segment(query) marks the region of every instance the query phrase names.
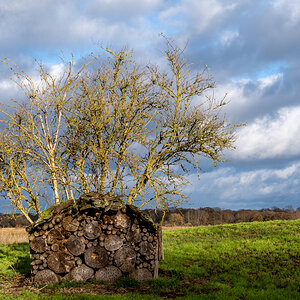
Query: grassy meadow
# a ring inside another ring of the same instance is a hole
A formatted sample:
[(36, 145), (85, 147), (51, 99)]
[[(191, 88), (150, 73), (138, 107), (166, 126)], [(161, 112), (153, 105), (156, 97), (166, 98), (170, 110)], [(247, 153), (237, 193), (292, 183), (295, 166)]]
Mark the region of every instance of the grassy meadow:
[(102, 282), (72, 283), (65, 281), (50, 287), (34, 287), (26, 276), (29, 271), (29, 247), (27, 243), (0, 244), (0, 299), (153, 299), (168, 298), (203, 299), (300, 299), (300, 219), (292, 221), (277, 221), (246, 223), (166, 230), (163, 232), (164, 252), (165, 258), (160, 264), (160, 277), (145, 283), (140, 284), (131, 279), (121, 279), (113, 285), (108, 285)]

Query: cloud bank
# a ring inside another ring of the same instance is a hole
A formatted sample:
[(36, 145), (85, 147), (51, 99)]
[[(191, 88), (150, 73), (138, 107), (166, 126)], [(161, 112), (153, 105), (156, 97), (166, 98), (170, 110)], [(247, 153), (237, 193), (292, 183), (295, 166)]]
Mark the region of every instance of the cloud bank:
[[(206, 173), (202, 174), (200, 182), (196, 182), (194, 173), (190, 177), (192, 184), (188, 191), (191, 197), (190, 206), (216, 206), (234, 208), (256, 208), (291, 205), (300, 206), (299, 176), (300, 142), (298, 135), (300, 128), (300, 35), (300, 2), (296, 0), (287, 1), (281, 0), (175, 0), (122, 0), (111, 1), (107, 0), (46, 0), (42, 1), (26, 0), (11, 0), (0, 2), (0, 59), (7, 57), (19, 64), (25, 71), (34, 74), (36, 68), (34, 59), (41, 60), (54, 72), (59, 72), (60, 55), (73, 53), (76, 60), (97, 50), (99, 43), (117, 48), (125, 45), (135, 50), (137, 60), (143, 63), (161, 63), (161, 55), (164, 45), (164, 40), (158, 37), (160, 33), (170, 36), (180, 45), (186, 48), (186, 55), (191, 64), (192, 71), (201, 70), (207, 64), (210, 73), (216, 81), (217, 88), (213, 91), (216, 98), (221, 99), (226, 93), (229, 102), (224, 111), (230, 122), (247, 122), (247, 126), (239, 129), (235, 152), (225, 154), (229, 161), (214, 169), (204, 162)], [(6, 66), (0, 65), (0, 88), (1, 102), (8, 102), (12, 98), (21, 99), (22, 95), (7, 78), (8, 72)]]

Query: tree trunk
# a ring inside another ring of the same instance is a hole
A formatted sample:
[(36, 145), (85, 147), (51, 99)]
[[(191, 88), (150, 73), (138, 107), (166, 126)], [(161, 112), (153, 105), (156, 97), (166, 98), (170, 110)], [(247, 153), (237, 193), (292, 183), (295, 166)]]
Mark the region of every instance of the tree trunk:
[[(60, 202), (59, 190), (57, 177), (56, 172), (52, 171), (52, 180), (53, 186), (54, 200), (56, 205), (58, 205)], [(54, 168), (55, 168), (55, 165), (51, 166)]]

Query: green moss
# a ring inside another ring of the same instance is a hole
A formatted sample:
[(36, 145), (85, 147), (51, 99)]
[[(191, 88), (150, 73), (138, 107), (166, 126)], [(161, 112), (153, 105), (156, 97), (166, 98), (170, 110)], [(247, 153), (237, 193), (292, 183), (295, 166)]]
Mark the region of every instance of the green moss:
[(45, 211), (44, 212), (40, 217), (40, 218), (38, 219), (43, 220), (50, 218), (50, 215), (51, 217), (53, 211), (57, 205), (53, 205), (51, 206)]

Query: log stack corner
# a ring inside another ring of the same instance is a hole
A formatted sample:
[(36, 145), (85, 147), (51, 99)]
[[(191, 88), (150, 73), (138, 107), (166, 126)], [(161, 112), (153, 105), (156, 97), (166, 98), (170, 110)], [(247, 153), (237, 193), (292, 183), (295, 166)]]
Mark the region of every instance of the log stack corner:
[(35, 284), (53, 284), (63, 279), (68, 279), (72, 281), (85, 281), (92, 279), (112, 283), (120, 277), (130, 277), (142, 281), (158, 277), (158, 263), (162, 255), (161, 228), (153, 223), (149, 216), (132, 205), (125, 205), (118, 198), (94, 193), (89, 193), (82, 196), (77, 201), (69, 201), (49, 209), (43, 217), (27, 228), (29, 235), (31, 266), (31, 272)]

